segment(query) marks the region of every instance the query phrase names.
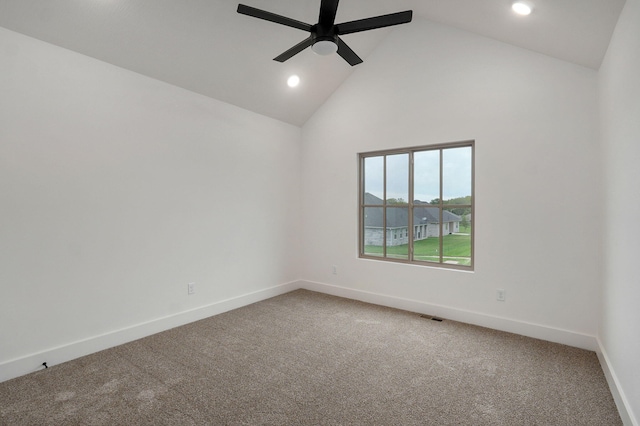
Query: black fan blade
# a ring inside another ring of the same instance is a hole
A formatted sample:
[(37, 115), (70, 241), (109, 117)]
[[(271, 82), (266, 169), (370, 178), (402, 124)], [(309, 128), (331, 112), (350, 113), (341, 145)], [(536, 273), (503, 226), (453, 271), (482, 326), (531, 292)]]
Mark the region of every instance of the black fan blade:
[(412, 10), (385, 15), (352, 21), (336, 25), (337, 29), (337, 34), (342, 35), (364, 31), (412, 22)]
[(280, 24), (291, 27), (310, 32), (312, 26), (309, 24), (276, 14), (266, 11), (241, 4), (239, 4), (237, 10), (238, 13)]
[(319, 20), (318, 24), (326, 28), (331, 28), (334, 24), (339, 1), (340, 0), (322, 0), (320, 8)]
[(303, 50), (313, 44), (313, 39), (310, 35), (310, 37), (306, 39), (284, 52), (280, 55), (273, 59), (279, 62), (283, 62), (289, 59)]
[(339, 37), (337, 37), (337, 42), (338, 48), (337, 53), (346, 61), (352, 66), (362, 63), (364, 61)]

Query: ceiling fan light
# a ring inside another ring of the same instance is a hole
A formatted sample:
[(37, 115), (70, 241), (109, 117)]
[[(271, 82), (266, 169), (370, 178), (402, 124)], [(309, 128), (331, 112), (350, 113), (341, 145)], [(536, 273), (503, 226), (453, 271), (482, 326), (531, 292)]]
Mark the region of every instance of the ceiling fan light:
[(326, 40), (321, 40), (313, 44), (312, 49), (316, 54), (324, 56), (332, 54), (337, 52), (338, 48), (337, 44), (332, 41)]

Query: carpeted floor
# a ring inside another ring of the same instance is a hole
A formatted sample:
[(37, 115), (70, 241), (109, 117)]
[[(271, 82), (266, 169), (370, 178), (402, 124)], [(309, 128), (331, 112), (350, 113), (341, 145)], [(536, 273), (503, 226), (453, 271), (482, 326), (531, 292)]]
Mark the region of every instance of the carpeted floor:
[(598, 361), (593, 352), (446, 320), (438, 322), (410, 313), (307, 291), (299, 290), (12, 380), (0, 384), (0, 425), (456, 425), (622, 425)]

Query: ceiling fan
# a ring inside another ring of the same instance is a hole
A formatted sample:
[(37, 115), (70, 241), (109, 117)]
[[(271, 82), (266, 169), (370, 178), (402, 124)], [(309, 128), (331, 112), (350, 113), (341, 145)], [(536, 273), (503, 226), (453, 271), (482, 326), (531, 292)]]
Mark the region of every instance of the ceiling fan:
[(411, 10), (335, 24), (335, 19), (339, 0), (321, 0), (318, 24), (312, 25), (266, 11), (241, 4), (238, 5), (237, 13), (254, 17), (309, 32), (311, 36), (274, 58), (275, 61), (284, 62), (300, 52), (310, 46), (317, 54), (326, 55), (337, 52), (342, 58), (352, 66), (364, 62), (339, 36), (343, 35), (411, 22), (412, 16)]

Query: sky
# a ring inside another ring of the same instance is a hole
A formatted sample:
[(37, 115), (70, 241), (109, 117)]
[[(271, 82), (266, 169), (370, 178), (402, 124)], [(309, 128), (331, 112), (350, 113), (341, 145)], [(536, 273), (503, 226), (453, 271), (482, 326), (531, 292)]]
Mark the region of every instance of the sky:
[[(443, 200), (471, 195), (471, 146), (443, 149)], [(439, 182), (440, 178), (439, 161), (440, 150), (414, 152), (414, 200), (429, 201), (440, 197), (439, 192)], [(408, 193), (409, 153), (386, 155), (387, 167), (387, 198), (401, 198), (405, 200), (411, 199)], [(384, 156), (365, 158), (365, 192), (371, 193), (379, 198), (383, 198), (384, 178)]]

